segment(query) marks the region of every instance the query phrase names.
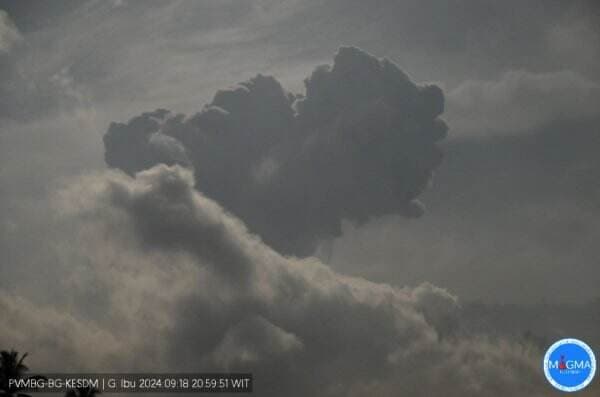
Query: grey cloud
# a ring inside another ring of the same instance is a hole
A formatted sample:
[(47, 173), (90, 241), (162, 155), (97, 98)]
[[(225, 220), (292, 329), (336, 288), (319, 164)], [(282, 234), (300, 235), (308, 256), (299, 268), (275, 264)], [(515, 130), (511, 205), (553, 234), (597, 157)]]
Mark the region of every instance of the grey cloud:
[(45, 119), (51, 114), (54, 118), (60, 118), (66, 116), (62, 113), (66, 110), (76, 112), (83, 106), (89, 107), (89, 93), (84, 84), (74, 78), (69, 66), (70, 62), (63, 59), (56, 63), (50, 61), (51, 56), (43, 53), (48, 47), (40, 42), (40, 36), (22, 35), (9, 16), (4, 10), (0, 9), (0, 74), (4, 77), (0, 81), (0, 123), (4, 124), (16, 121), (23, 123)]
[(449, 93), (447, 118), (458, 136), (480, 137), (494, 135), (511, 135), (534, 131), (557, 121), (590, 119), (600, 114), (600, 110), (597, 105), (600, 101), (600, 84), (589, 80), (571, 71), (564, 71), (549, 73), (534, 73), (522, 71), (511, 71), (504, 74), (500, 79), (493, 81), (466, 81)]
[(250, 316), (231, 326), (227, 331), (213, 351), (214, 360), (220, 367), (233, 369), (239, 366), (247, 366), (273, 359), (282, 356), (290, 355), (294, 351), (300, 351), (304, 348), (297, 336), (278, 327), (260, 316)]
[(572, 335), (576, 335), (591, 346), (597, 346), (600, 342), (600, 298), (583, 303), (574, 304), (556, 303), (544, 303), (520, 305), (516, 304), (484, 304), (480, 302), (464, 304), (462, 314), (463, 325), (467, 324), (471, 330), (488, 335), (520, 335), (539, 345), (540, 349), (545, 349), (554, 341)]
[[(73, 237), (62, 236), (63, 249), (72, 251), (71, 279), (64, 284), (77, 324), (70, 327), (70, 349), (89, 351), (86, 343), (94, 343), (94, 355), (85, 355), (88, 367), (105, 366), (113, 360), (119, 368), (187, 371), (197, 368), (253, 372), (260, 395), (361, 395), (370, 389), (378, 395), (513, 396), (542, 396), (547, 390), (538, 372), (538, 350), (527, 344), (470, 336), (448, 326), (448, 320), (459, 321), (457, 299), (445, 291), (431, 285), (400, 289), (338, 274), (315, 259), (300, 260), (281, 256), (248, 232), (243, 225), (213, 201), (194, 190), (192, 173), (179, 167), (161, 165), (139, 174), (134, 178), (112, 172), (86, 177), (73, 184), (58, 197), (65, 219), (78, 220)], [(45, 353), (58, 357), (66, 346), (31, 336), (39, 331), (37, 312), (52, 313), (51, 308), (20, 312), (2, 307), (7, 323), (20, 332), (1, 333), (0, 344), (22, 346), (25, 341), (35, 341), (28, 349)], [(92, 285), (106, 291), (108, 301), (101, 315), (89, 319), (89, 307), (77, 305), (89, 299)], [(57, 312), (50, 323), (62, 320)], [(238, 277), (225, 277), (224, 269)]]
[[(460, 0), (450, 3), (433, 0), (377, 0), (366, 2), (354, 0), (312, 1), (299, 1), (268, 39), (282, 47), (294, 45), (294, 53), (320, 60), (341, 42), (351, 42), (369, 51), (395, 58), (418, 79), (436, 79), (455, 85), (467, 79), (487, 79), (510, 69), (523, 69), (541, 72), (548, 72), (569, 68), (588, 76), (598, 78), (597, 57), (597, 41), (600, 23), (597, 2), (590, 0), (565, 3), (559, 0), (531, 0), (526, 2), (510, 0), (500, 3), (488, 0)], [(320, 40), (313, 40), (316, 35)], [(303, 43), (297, 50), (298, 43)]]
[(22, 39), (21, 35), (19, 31), (13, 22), (8, 14), (4, 10), (0, 9), (0, 54), (5, 53), (10, 51), (12, 47)]
[[(178, 2), (126, 2), (125, 7), (112, 8), (110, 2), (82, 2), (69, 0), (50, 5), (34, 1), (0, 1), (0, 8), (5, 8), (21, 29), (32, 49), (22, 63), (23, 69), (30, 69), (26, 81), (38, 80), (52, 75), (66, 65), (70, 65), (74, 80), (85, 84), (96, 101), (104, 105), (112, 103), (120, 117), (145, 109), (164, 107), (189, 112), (218, 88), (247, 76), (248, 70), (274, 74), (287, 85), (297, 84), (315, 63), (325, 62), (340, 43), (353, 43), (371, 52), (394, 58), (418, 80), (431, 79), (454, 85), (466, 79), (488, 79), (512, 68), (545, 72), (570, 68), (586, 76), (597, 76), (596, 54), (585, 49), (594, 49), (599, 25), (594, 1), (565, 2), (551, 0), (511, 1), (509, 5), (486, 1), (462, 0), (453, 5), (432, 1), (403, 1), (377, 0), (374, 5), (356, 0), (332, 1), (249, 1), (243, 3), (226, 1)], [(89, 20), (94, 20), (94, 28), (90, 29)]]
[[(67, 313), (63, 310), (39, 304), (23, 297), (0, 290), (0, 310), (3, 320), (0, 326), (0, 342), (3, 346), (16, 348), (24, 352), (29, 351), (34, 346), (33, 359), (36, 364), (36, 370), (42, 371), (56, 369), (57, 356), (61, 358), (61, 370), (69, 371), (81, 371), (87, 369), (102, 367), (108, 362), (112, 362), (126, 346), (121, 341), (117, 340), (111, 332)], [(95, 363), (91, 363), (86, 359), (91, 355), (95, 356)]]
[(64, 118), (68, 113), (75, 114), (83, 110), (88, 112), (92, 107), (89, 92), (81, 82), (74, 79), (72, 72), (68, 67), (62, 67), (57, 70), (46, 70), (32, 66), (33, 62), (26, 50), (14, 49), (12, 53), (0, 58), (0, 70), (6, 78), (0, 81), (0, 122), (19, 122), (23, 124), (33, 121)]
[(174, 163), (184, 165), (188, 165), (189, 162), (183, 146), (179, 141), (169, 136), (158, 133), (154, 133), (149, 138), (148, 143), (156, 153), (156, 157), (165, 159), (161, 163), (166, 163), (171, 161)]
[(188, 165), (185, 149), (179, 141), (172, 137), (162, 133), (163, 124), (165, 124), (165, 117), (169, 115), (168, 111), (161, 109), (152, 112), (145, 113), (129, 121), (127, 126), (113, 122), (104, 138), (106, 162), (112, 166), (125, 170), (136, 171), (150, 167), (157, 163)]
[(412, 216), (421, 215), (422, 209), (416, 198), (426, 187), (442, 156), (435, 143), (446, 135), (447, 127), (438, 117), (443, 111), (443, 92), (434, 85), (417, 86), (391, 61), (374, 57), (356, 48), (343, 46), (337, 53), (332, 66), (319, 66), (306, 81), (306, 95), (297, 95), (286, 92), (274, 78), (259, 75), (232, 88), (218, 91), (210, 104), (197, 114), (187, 117), (162, 110), (142, 114), (125, 124), (113, 123), (104, 137), (106, 164), (132, 174), (158, 163), (182, 164), (181, 156), (162, 158), (149, 144), (151, 136), (170, 137), (169, 142), (183, 151), (174, 139), (180, 142), (196, 172), (196, 179), (203, 192), (215, 199), (246, 222), (251, 230), (282, 252), (304, 255), (312, 253), (319, 239), (340, 234), (340, 220), (346, 218), (362, 222), (373, 216), (389, 213), (401, 213)]
[(596, 242), (600, 237), (600, 185), (600, 162), (597, 154), (600, 150), (600, 137), (598, 133), (599, 117), (589, 119), (556, 121), (536, 129), (510, 135), (485, 136), (480, 139), (455, 139), (446, 143), (444, 165), (436, 172), (436, 187), (422, 197), (431, 207), (426, 217), (415, 221), (394, 217), (381, 217), (361, 226), (345, 223), (341, 237), (322, 250), (320, 255), (335, 268), (346, 273), (397, 285), (412, 284), (428, 281), (445, 287), (465, 300), (482, 300), (488, 302), (537, 303), (541, 301), (556, 302), (583, 302), (597, 297), (600, 272), (597, 262), (600, 250)]
[(0, 120), (0, 230), (0, 249), (3, 259), (0, 264), (0, 286), (17, 290), (26, 296), (37, 295), (47, 288), (52, 291), (53, 286), (50, 280), (58, 279), (60, 275), (52, 272), (53, 264), (61, 260), (50, 252), (48, 236), (56, 232), (58, 226), (55, 221), (56, 215), (48, 206), (48, 194), (61, 184), (64, 178), (103, 167), (102, 151), (98, 149), (98, 130), (106, 125), (107, 120), (95, 112), (82, 109), (75, 114), (67, 114), (54, 118), (44, 118), (24, 123)]

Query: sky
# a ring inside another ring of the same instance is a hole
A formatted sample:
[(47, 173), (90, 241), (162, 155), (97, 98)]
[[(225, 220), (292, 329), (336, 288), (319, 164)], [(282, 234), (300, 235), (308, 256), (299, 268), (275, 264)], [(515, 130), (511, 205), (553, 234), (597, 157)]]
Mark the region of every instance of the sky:
[(600, 347), (599, 241), (600, 235), (600, 71), (600, 7), (593, 1), (356, 1), (352, 0), (160, 1), (0, 1), (0, 314), (0, 347), (31, 352), (30, 367), (57, 370), (247, 370), (253, 373), (259, 395), (363, 395), (530, 396), (553, 395), (540, 372), (541, 349), (558, 337), (579, 336)]

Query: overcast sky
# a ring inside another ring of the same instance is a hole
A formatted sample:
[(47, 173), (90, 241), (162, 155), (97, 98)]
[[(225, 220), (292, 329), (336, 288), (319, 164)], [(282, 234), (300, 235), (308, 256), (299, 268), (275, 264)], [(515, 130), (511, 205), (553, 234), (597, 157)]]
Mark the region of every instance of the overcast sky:
[[(0, 315), (10, 320), (0, 326), (0, 347), (32, 352), (31, 363), (54, 370), (52, 356), (61, 355), (66, 369), (247, 369), (263, 379), (263, 394), (365, 395), (366, 391), (420, 395), (547, 395), (537, 367), (539, 358), (526, 341), (474, 337), (468, 304), (515, 305), (503, 315), (520, 318), (543, 303), (598, 308), (600, 213), (600, 7), (593, 1), (530, 0), (526, 1), (309, 0), (205, 1), (0, 1)], [(526, 325), (544, 338), (571, 332), (555, 316)], [(452, 364), (474, 356), (468, 382)], [(600, 343), (600, 330), (590, 325), (583, 331)], [(514, 373), (502, 373), (502, 362), (514, 363)], [(150, 368), (142, 356), (152, 356), (160, 365)], [(481, 366), (490, 354), (498, 364)], [(407, 375), (406, 360), (417, 368)], [(97, 359), (88, 361), (89, 345)]]

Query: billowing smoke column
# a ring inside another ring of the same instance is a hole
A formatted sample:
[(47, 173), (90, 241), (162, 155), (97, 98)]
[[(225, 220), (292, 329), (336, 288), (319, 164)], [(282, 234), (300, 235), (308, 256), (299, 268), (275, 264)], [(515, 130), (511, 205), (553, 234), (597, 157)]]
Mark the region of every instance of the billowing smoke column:
[[(134, 118), (126, 124), (112, 124), (105, 137), (107, 163), (130, 174), (108, 171), (78, 178), (55, 198), (64, 226), (52, 237), (63, 264), (65, 302), (59, 311), (51, 305), (38, 305), (0, 290), (0, 311), (6, 319), (0, 326), (0, 346), (29, 346), (40, 355), (46, 368), (70, 362), (94, 372), (120, 371), (193, 372), (207, 370), (219, 372), (253, 372), (256, 394), (263, 396), (443, 396), (450, 397), (543, 396), (547, 389), (539, 370), (539, 353), (530, 343), (473, 335), (466, 329), (457, 297), (428, 283), (400, 288), (338, 273), (316, 258), (297, 258), (286, 254), (308, 254), (319, 239), (338, 233), (342, 218), (360, 221), (389, 211), (418, 216), (420, 207), (414, 200), (427, 184), (441, 157), (435, 143), (446, 134), (445, 124), (437, 118), (443, 107), (442, 92), (436, 87), (417, 87), (390, 61), (379, 60), (354, 48), (341, 48), (332, 67), (318, 67), (306, 82), (306, 97), (287, 94), (274, 78), (259, 76), (232, 89), (217, 92), (211, 104), (190, 118), (160, 109)], [(48, 342), (48, 330), (63, 337)]]
[(419, 216), (423, 209), (415, 199), (427, 185), (442, 156), (435, 143), (446, 135), (447, 127), (438, 117), (443, 111), (443, 93), (436, 85), (417, 86), (393, 63), (385, 59), (378, 59), (354, 47), (341, 47), (335, 56), (333, 66), (320, 66), (305, 80), (306, 96), (287, 93), (273, 77), (259, 75), (230, 89), (218, 91), (211, 102), (200, 112), (189, 117), (163, 110), (143, 114), (130, 120), (127, 124), (113, 123), (104, 137), (106, 164), (132, 174), (159, 164), (192, 166), (195, 171), (196, 185), (207, 195), (241, 218), (251, 230), (280, 252), (302, 256), (312, 253), (319, 240), (340, 234), (341, 219), (363, 222), (370, 217), (390, 213)]
[[(44, 361), (36, 367), (65, 369), (65, 364), (75, 367), (71, 371), (176, 372), (253, 372), (256, 396), (348, 396), (545, 397), (549, 389), (540, 370), (541, 353), (527, 343), (473, 335), (465, 330), (458, 299), (444, 290), (427, 283), (414, 287), (399, 288), (337, 273), (315, 258), (294, 258), (277, 253), (247, 231), (243, 223), (194, 189), (194, 177), (189, 169), (159, 165), (130, 177), (110, 171), (80, 178), (58, 197), (58, 211), (73, 226), (73, 234), (61, 235), (63, 257), (73, 259), (65, 270), (65, 300), (58, 310), (47, 304), (36, 304), (0, 291), (0, 343), (4, 346), (28, 346)], [(60, 336), (49, 339), (48, 332)]]

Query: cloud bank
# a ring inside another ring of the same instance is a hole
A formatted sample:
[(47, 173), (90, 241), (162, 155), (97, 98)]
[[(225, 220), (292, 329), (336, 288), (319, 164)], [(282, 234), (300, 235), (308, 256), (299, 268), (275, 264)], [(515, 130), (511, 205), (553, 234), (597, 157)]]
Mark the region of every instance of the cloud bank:
[(306, 95), (287, 93), (275, 78), (260, 75), (229, 89), (218, 91), (211, 102), (200, 112), (188, 117), (161, 109), (135, 117), (127, 123), (113, 123), (104, 137), (106, 164), (132, 174), (160, 163), (190, 165), (195, 169), (196, 180), (206, 194), (243, 219), (250, 229), (280, 252), (302, 255), (312, 254), (319, 239), (339, 235), (341, 219), (363, 222), (371, 217), (388, 213), (400, 213), (411, 216), (421, 215), (422, 208), (416, 199), (429, 183), (433, 170), (439, 165), (442, 155), (435, 143), (446, 135), (447, 127), (438, 116), (443, 112), (444, 103), (442, 91), (434, 85), (417, 86), (394, 64), (386, 59), (378, 59), (354, 47), (341, 47), (336, 54), (332, 65), (318, 66), (305, 81)]
[(567, 70), (549, 73), (534, 73), (523, 71), (508, 71), (500, 79), (492, 81), (465, 81), (448, 94), (448, 120), (457, 132), (456, 136), (485, 137), (503, 135), (516, 135), (533, 132), (559, 121), (588, 120), (597, 116), (600, 112), (597, 105), (600, 101), (600, 85), (574, 72)]
[[(430, 284), (401, 289), (339, 274), (315, 259), (297, 259), (281, 256), (247, 231), (243, 223), (226, 212), (221, 206), (194, 189), (194, 175), (184, 168), (159, 165), (132, 178), (121, 173), (107, 172), (83, 178), (58, 195), (59, 211), (73, 226), (71, 237), (61, 236), (58, 247), (70, 267), (61, 286), (69, 300), (70, 315), (43, 305), (37, 306), (8, 294), (0, 295), (0, 307), (5, 314), (0, 344), (45, 353), (35, 368), (70, 367), (95, 369), (188, 371), (209, 368), (214, 371), (253, 371), (259, 395), (303, 395), (356, 396), (368, 393), (377, 395), (454, 396), (541, 396), (547, 391), (540, 375), (537, 349), (528, 344), (470, 336), (461, 330), (460, 308), (454, 296)], [(49, 335), (48, 329), (65, 329), (64, 339)], [(57, 365), (55, 356), (64, 357)]]

